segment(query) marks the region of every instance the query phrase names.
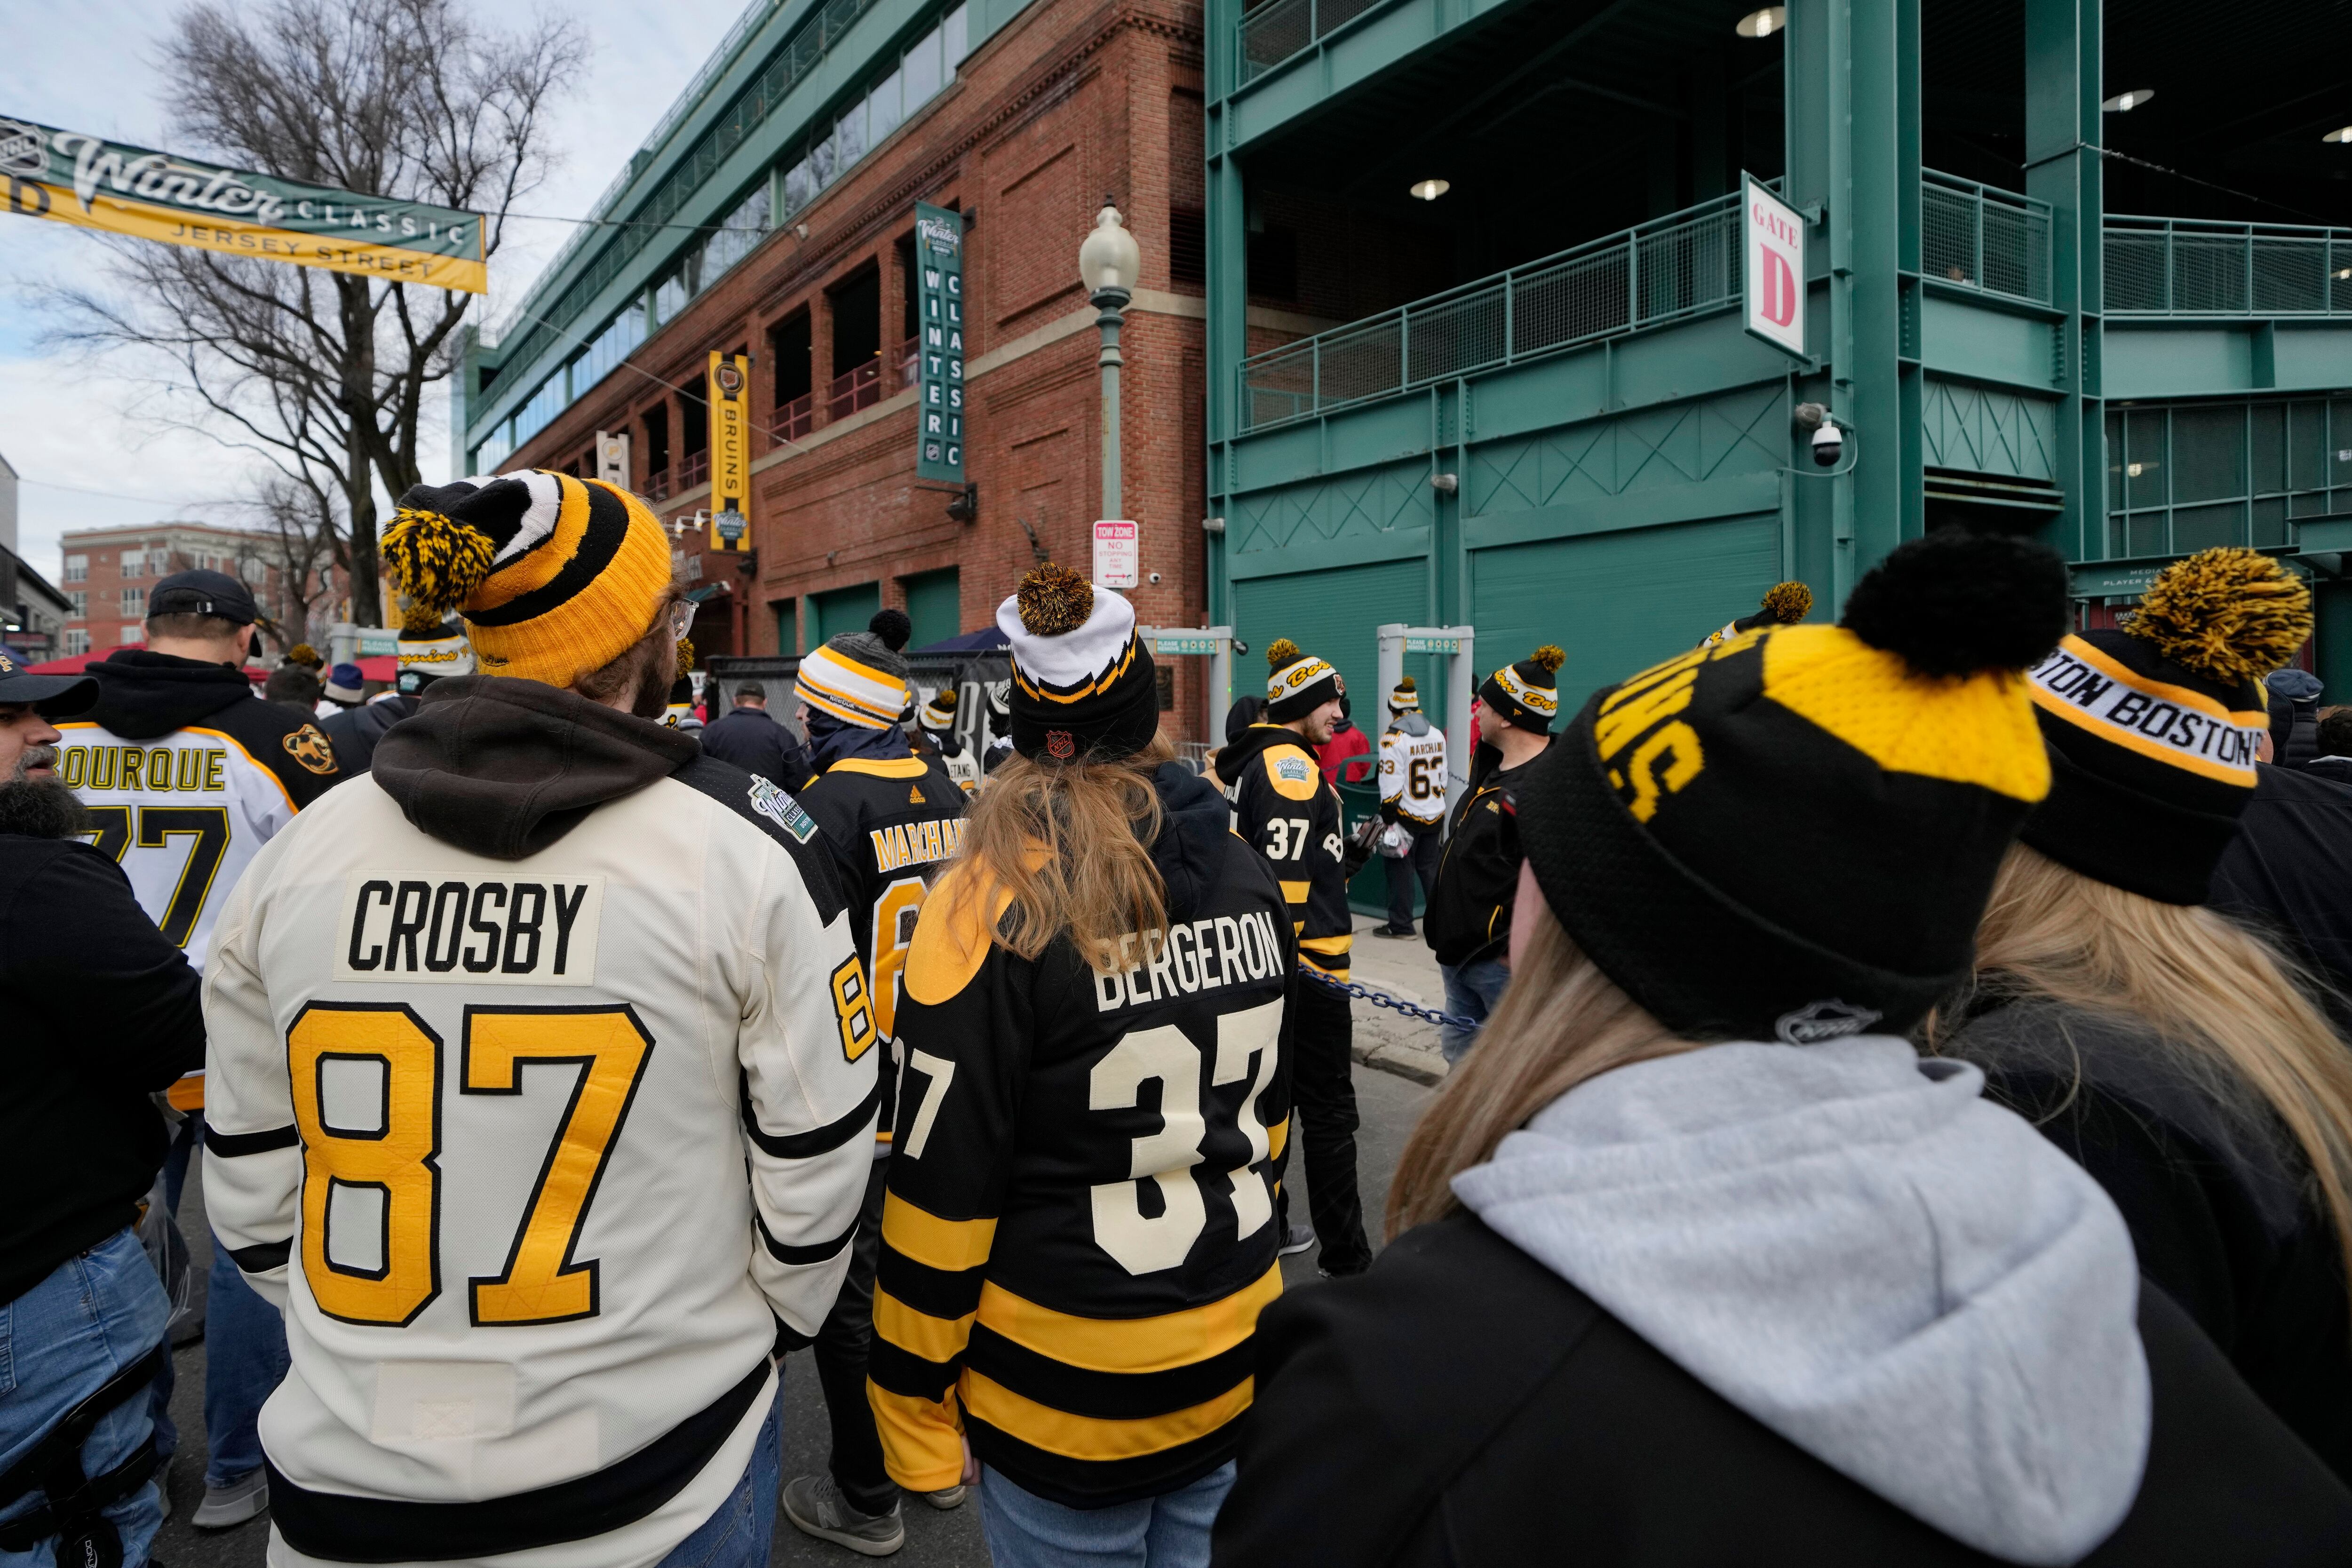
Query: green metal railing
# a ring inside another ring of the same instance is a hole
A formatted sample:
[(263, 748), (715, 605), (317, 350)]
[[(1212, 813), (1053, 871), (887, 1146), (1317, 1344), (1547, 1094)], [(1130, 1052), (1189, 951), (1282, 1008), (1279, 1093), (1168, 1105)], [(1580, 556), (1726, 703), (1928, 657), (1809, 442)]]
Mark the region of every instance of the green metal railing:
[(1245, 360), (1241, 363), (1241, 427), (1255, 429), (1671, 321), (1736, 302), (1740, 289), (1739, 198), (1736, 193)]
[(1933, 171), (1922, 169), (1922, 270), (1927, 279), (2044, 305), (2052, 301), (2052, 208), (2047, 203)]
[(1267, 0), (1244, 15), (1240, 23), (1240, 80), (1244, 85), (1379, 4), (1381, 0)]
[(2352, 229), (2291, 226), (2240, 224), (2145, 216), (2108, 216), (2104, 226), (2105, 300), (2109, 315), (2352, 315)]

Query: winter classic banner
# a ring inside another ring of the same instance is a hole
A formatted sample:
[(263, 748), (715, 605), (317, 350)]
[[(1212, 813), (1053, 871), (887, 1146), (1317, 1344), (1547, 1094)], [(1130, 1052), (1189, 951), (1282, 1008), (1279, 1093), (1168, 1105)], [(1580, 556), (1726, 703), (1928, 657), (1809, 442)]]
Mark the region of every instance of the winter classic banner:
[(206, 163), (0, 116), (0, 170), (7, 212), (169, 243), (455, 290), (486, 293), (487, 270), (480, 214), (357, 195)]

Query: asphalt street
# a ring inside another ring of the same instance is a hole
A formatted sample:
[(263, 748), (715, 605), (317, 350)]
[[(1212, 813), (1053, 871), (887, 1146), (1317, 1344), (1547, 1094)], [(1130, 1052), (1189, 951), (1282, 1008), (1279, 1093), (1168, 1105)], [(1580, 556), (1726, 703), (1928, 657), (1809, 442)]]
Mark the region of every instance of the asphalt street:
[[(173, 1512), (156, 1542), (154, 1556), (171, 1568), (260, 1568), (267, 1550), (268, 1516), (220, 1532), (195, 1531), (187, 1521), (202, 1498), (205, 1455), (203, 1344), (195, 1342), (176, 1349), (178, 1380), (172, 1408), (182, 1442), (167, 1479)], [(1389, 1185), (1410, 1130), (1433, 1090), (1402, 1077), (1360, 1064), (1354, 1073), (1360, 1108), (1359, 1182), (1367, 1223), (1376, 1247)], [(940, 1511), (910, 1499), (903, 1506), (908, 1544), (892, 1561), (908, 1568), (987, 1568), (975, 1495), (958, 1510)], [(814, 1367), (805, 1352), (790, 1357), (783, 1382), (786, 1478), (813, 1472), (824, 1465), (828, 1428)], [(842, 1548), (803, 1536), (779, 1514), (771, 1568), (840, 1568), (862, 1559)], [(210, 1262), (210, 1240), (202, 1223), (202, 1158), (192, 1168), (181, 1211), (199, 1279)], [(1292, 1289), (1318, 1287), (1312, 1249), (1284, 1260), (1286, 1285)], [(1295, 1154), (1286, 1179), (1299, 1188), (1291, 1204), (1294, 1215), (1306, 1215), (1306, 1178)]]

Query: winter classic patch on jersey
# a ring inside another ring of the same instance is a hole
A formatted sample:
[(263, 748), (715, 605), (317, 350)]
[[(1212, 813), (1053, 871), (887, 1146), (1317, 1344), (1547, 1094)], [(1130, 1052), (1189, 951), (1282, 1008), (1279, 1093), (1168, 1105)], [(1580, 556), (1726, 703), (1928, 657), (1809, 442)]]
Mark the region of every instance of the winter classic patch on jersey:
[(333, 973), (337, 981), (583, 986), (593, 983), (604, 878), (599, 876), (551, 879), (451, 877), (425, 879), (397, 870), (361, 870), (346, 878)]
[(754, 774), (747, 795), (752, 809), (772, 821), (800, 843), (806, 844), (817, 831), (818, 825), (790, 794), (766, 778)]
[(314, 725), (308, 722), (284, 737), (282, 745), (299, 765), (311, 773), (322, 775), (333, 773), (338, 769), (331, 743), (323, 732)]

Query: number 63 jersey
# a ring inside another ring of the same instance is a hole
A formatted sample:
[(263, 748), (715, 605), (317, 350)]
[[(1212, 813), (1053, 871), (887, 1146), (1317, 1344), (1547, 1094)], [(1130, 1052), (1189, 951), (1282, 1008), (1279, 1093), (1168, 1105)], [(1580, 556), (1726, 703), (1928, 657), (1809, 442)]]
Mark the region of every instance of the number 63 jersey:
[(1289, 1094), (1285, 1018), (1295, 947), (1281, 891), (1262, 857), (1228, 830), (1226, 803), (1195, 774), (1159, 781), (1169, 817), (1152, 854), (1169, 885), (1169, 922), (1124, 938), (1115, 969), (1096, 973), (1063, 933), (1033, 962), (992, 940), (1010, 897), (971, 859), (957, 861), (924, 905), (906, 968), (898, 1034), (905, 1051), (874, 1308), (869, 1389), (892, 1478), (919, 1491), (954, 1486), (961, 1469), (960, 1426), (980, 1458), (1031, 1491), (1079, 1508), (1172, 1490), (1233, 1458), (1252, 1392), (1252, 1339), (1258, 1311), (1279, 1293), (1272, 1163), (1287, 1133)]
[[(377, 776), (357, 780), (303, 812), (259, 853), (223, 913), (205, 981), (209, 1088), (205, 1194), (214, 1231), (249, 1280), (285, 1310), (292, 1371), (262, 1410), (277, 1568), (326, 1562), (527, 1563), (533, 1568), (641, 1568), (657, 1562), (722, 1504), (742, 1474), (772, 1398), (778, 1324), (813, 1335), (838, 1291), (869, 1163), (881, 1054), (841, 891), (813, 821), (781, 790), (716, 760), (654, 757), (648, 772), (533, 852), (499, 858), (419, 831)], [(560, 768), (530, 787), (564, 788)]]

